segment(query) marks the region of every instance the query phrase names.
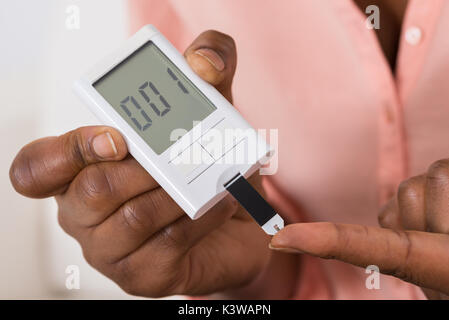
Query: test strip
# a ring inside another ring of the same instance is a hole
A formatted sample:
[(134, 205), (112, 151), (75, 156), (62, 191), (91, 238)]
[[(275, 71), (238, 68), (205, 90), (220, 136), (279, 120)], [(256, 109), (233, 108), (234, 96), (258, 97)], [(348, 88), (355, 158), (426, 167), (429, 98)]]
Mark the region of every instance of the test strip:
[(284, 227), (284, 221), (271, 206), (252, 186), (240, 173), (239, 173), (227, 182), (224, 186), (233, 197), (240, 203), (259, 225), (263, 228), (265, 232), (271, 235), (275, 234)]

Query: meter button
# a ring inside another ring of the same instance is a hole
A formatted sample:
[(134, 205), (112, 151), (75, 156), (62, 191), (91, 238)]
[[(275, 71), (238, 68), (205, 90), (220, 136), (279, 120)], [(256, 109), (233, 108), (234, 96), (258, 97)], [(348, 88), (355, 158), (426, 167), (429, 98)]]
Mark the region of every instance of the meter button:
[(231, 126), (226, 120), (222, 121), (214, 127), (210, 129), (201, 137), (200, 142), (204, 149), (217, 161), (221, 156), (235, 146), (237, 138), (236, 132), (235, 128)]
[(212, 164), (214, 160), (202, 146), (198, 142), (194, 142), (190, 147), (185, 150), (179, 155), (170, 162), (177, 168), (179, 172), (188, 177), (190, 174), (199, 170), (203, 167), (206, 167)]

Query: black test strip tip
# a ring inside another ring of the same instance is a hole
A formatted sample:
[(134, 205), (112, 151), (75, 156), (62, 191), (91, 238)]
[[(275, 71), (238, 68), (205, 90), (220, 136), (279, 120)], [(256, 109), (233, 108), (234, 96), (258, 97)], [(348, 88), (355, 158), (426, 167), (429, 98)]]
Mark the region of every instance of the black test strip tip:
[(284, 227), (284, 221), (269, 204), (251, 185), (239, 172), (223, 186), (229, 191), (229, 192), (246, 210), (268, 235), (274, 235)]

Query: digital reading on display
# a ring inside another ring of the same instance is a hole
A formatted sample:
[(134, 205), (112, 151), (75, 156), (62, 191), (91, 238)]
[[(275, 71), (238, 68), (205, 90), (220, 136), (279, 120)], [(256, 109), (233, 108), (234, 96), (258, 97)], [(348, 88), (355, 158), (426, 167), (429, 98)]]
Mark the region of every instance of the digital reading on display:
[(143, 139), (152, 149), (156, 154), (160, 154), (177, 141), (171, 141), (170, 134), (175, 129), (181, 128), (190, 131), (193, 127), (195, 121), (201, 121), (213, 112), (216, 108), (193, 84), (159, 49), (153, 42), (149, 41), (92, 85), (120, 115)]

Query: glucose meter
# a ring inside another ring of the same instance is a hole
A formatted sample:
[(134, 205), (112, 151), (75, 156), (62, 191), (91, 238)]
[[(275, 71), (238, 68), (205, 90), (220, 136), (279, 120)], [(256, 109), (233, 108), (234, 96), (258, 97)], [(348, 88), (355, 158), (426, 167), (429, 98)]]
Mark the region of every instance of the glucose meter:
[(184, 58), (154, 26), (148, 25), (138, 31), (120, 49), (97, 64), (94, 68), (75, 83), (74, 87), (79, 96), (85, 101), (97, 118), (105, 124), (117, 128), (122, 134), (132, 155), (191, 218), (196, 220), (230, 192), (269, 235), (273, 235), (284, 226), (284, 221), (245, 179), (261, 167), (272, 156), (273, 151), (265, 141), (243, 118), (229, 102), (213, 87), (193, 72)]

